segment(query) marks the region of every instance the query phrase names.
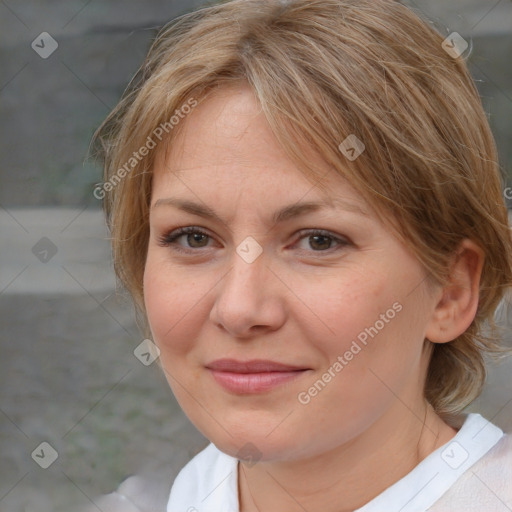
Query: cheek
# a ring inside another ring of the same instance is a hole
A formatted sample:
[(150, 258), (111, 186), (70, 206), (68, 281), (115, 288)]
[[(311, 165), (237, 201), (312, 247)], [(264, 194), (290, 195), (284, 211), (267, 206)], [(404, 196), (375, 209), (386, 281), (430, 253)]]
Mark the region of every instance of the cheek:
[(302, 291), (308, 299), (307, 303), (314, 315), (297, 316), (301, 324), (300, 329), (322, 355), (323, 365), (321, 371), (328, 370), (341, 356), (343, 369), (338, 365), (336, 375), (343, 373), (344, 377), (335, 379), (341, 389), (342, 395), (351, 383), (364, 381), (372, 388), (376, 378), (370, 370), (391, 382), (397, 382), (418, 363), (423, 344), (425, 318), (422, 305), (424, 301), (419, 290), (413, 294), (408, 283), (416, 282), (418, 275), (415, 269), (403, 269), (402, 279), (390, 274), (389, 269), (375, 268), (370, 271), (353, 273), (345, 278), (326, 280), (321, 283), (304, 282)]
[(154, 341), (160, 349), (165, 363), (167, 353), (175, 354), (184, 353), (188, 350), (194, 339), (193, 324), (190, 320), (199, 308), (202, 294), (200, 288), (195, 282), (180, 276), (176, 269), (170, 270), (162, 263), (148, 255), (144, 276), (144, 299), (148, 318)]
[[(378, 321), (380, 327), (380, 315), (386, 313), (401, 296), (388, 280), (385, 273), (379, 272), (373, 273), (360, 271), (340, 276), (333, 275), (331, 279), (323, 279), (319, 281), (304, 281), (302, 293), (296, 294), (307, 298), (307, 304), (314, 315), (314, 323), (311, 323), (311, 314), (304, 318), (303, 327), (314, 339), (320, 340), (319, 345), (325, 347), (332, 357), (333, 352), (341, 354), (348, 350), (353, 340), (359, 338), (364, 339), (365, 329), (374, 325)], [(392, 310), (390, 315), (396, 312)]]

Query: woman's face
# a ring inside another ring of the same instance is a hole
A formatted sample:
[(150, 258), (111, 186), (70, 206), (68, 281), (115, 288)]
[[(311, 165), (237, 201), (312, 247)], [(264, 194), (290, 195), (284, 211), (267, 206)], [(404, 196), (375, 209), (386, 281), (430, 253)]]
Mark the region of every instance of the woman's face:
[[(425, 334), (436, 303), (419, 262), (395, 237), (359, 194), (324, 164), (329, 193), (322, 192), (302, 175), (279, 147), (249, 88), (223, 89), (200, 104), (183, 122), (184, 128), (167, 153), (160, 151), (154, 171), (150, 218), (150, 238), (144, 277), (145, 304), (154, 340), (161, 352), (161, 362), (169, 383), (182, 408), (197, 428), (221, 450), (239, 458), (249, 455), (264, 460), (291, 460), (313, 456), (349, 442), (385, 418), (400, 422), (400, 415), (408, 415), (421, 400), (427, 356), (423, 349)], [(221, 358), (242, 362), (265, 360), (293, 367), (251, 366), (213, 366)], [(192, 233), (178, 234), (178, 228), (190, 228)], [(324, 206), (306, 208), (305, 203), (318, 203)]]

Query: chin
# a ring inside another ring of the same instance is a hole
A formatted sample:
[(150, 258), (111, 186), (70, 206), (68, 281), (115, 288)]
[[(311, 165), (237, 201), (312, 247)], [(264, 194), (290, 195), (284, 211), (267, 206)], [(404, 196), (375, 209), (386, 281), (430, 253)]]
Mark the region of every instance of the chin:
[(228, 455), (247, 462), (249, 466), (258, 462), (263, 462), (291, 460), (301, 458), (301, 451), (300, 447), (304, 445), (302, 441), (295, 440), (289, 436), (280, 437), (277, 435), (268, 436), (268, 431), (262, 432), (250, 432), (246, 428), (244, 434), (238, 434), (228, 430), (232, 434), (232, 438), (224, 431), (222, 436), (207, 436), (219, 450)]

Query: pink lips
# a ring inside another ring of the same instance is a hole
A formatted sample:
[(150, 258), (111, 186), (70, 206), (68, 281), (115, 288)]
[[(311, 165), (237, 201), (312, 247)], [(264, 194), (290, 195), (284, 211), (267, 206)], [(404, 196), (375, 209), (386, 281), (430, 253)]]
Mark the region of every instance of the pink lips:
[(232, 359), (221, 359), (205, 365), (211, 371), (214, 378), (219, 384), (229, 391), (237, 393), (257, 393), (270, 390), (283, 383), (295, 379), (304, 373), (309, 368), (288, 365), (268, 360), (261, 360), (239, 361)]

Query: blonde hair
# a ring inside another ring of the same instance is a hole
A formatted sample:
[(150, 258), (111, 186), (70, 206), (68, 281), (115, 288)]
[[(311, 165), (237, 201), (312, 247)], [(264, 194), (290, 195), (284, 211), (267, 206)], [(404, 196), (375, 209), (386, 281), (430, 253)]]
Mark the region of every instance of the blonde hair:
[[(425, 396), (439, 414), (457, 414), (479, 394), (485, 378), (484, 354), (500, 353), (500, 343), (491, 331), (484, 336), (486, 320), (491, 326), (495, 309), (512, 281), (512, 247), (495, 143), (477, 92), (463, 58), (453, 58), (442, 48), (443, 37), (408, 8), (393, 0), (297, 0), (293, 1), (235, 0), (203, 8), (175, 19), (160, 31), (144, 62), (118, 104), (95, 134), (94, 140), (105, 171), (104, 207), (111, 232), (115, 272), (132, 296), (137, 310), (145, 318), (142, 282), (149, 235), (148, 219), (155, 151), (146, 151), (143, 159), (130, 160), (164, 126), (166, 134), (165, 144), (170, 144), (184, 122), (173, 125), (168, 121), (192, 101), (202, 101), (218, 87), (247, 83), (252, 87), (275, 136), (306, 176), (322, 189), (322, 178), (308, 162), (303, 148), (313, 148), (338, 174), (346, 179), (379, 211), (393, 223), (400, 238), (413, 251), (435, 282), (444, 283), (448, 275), (450, 258), (465, 237), (475, 241), (485, 253), (477, 315), (468, 330), (452, 342), (434, 345), (425, 386)], [(355, 135), (366, 147), (355, 161), (344, 157), (338, 146), (350, 135)]]

